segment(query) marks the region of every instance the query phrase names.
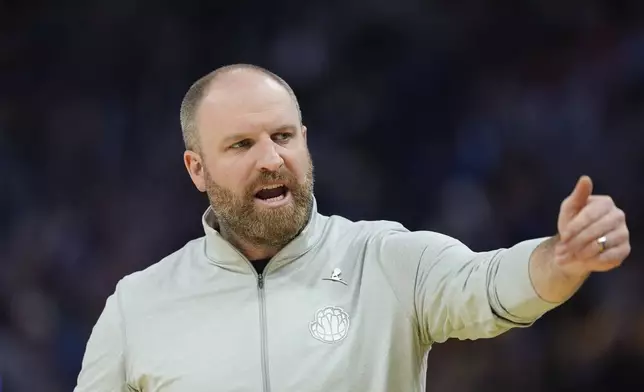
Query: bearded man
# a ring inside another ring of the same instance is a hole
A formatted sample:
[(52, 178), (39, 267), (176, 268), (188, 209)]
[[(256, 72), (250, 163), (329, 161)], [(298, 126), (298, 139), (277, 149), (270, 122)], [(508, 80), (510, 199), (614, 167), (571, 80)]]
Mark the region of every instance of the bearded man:
[(319, 213), (313, 192), (313, 167), (307, 144), (307, 134), (295, 94), (285, 81), (261, 67), (241, 64), (220, 68), (197, 81), (185, 95), (180, 115), (186, 148), (184, 164), (198, 191), (207, 193), (210, 203), (202, 219), (204, 235), (148, 268), (125, 277), (116, 286), (90, 336), (75, 392), (137, 391), (142, 392), (271, 392), (388, 392), (425, 390), (426, 358), (432, 345), (450, 339), (493, 338), (515, 327), (526, 327), (573, 295), (592, 272), (609, 270), (619, 266), (631, 251), (625, 215), (608, 196), (592, 195), (592, 181), (583, 175), (554, 219), (559, 231), (550, 237), (529, 239), (505, 249), (475, 252), (454, 238), (436, 232), (410, 231), (395, 221), (354, 221)]

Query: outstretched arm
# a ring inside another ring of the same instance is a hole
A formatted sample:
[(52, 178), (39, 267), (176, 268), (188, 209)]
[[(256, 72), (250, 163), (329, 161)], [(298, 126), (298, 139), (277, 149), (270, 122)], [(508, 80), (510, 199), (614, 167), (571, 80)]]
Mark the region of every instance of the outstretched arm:
[[(591, 272), (608, 270), (616, 267), (626, 258), (630, 251), (624, 215), (606, 196), (590, 196), (591, 184), (587, 177), (582, 177), (574, 191), (562, 204), (558, 224), (560, 233), (553, 237), (528, 240), (508, 248), (476, 253), (459, 241), (446, 235), (428, 231), (410, 232), (401, 227), (388, 229), (380, 235), (376, 256), (390, 281), (398, 299), (418, 325), (421, 341), (425, 344), (444, 341), (450, 338), (475, 339), (495, 337), (513, 327), (528, 327), (548, 311), (563, 303), (574, 294)], [(599, 237), (607, 239), (606, 248), (601, 252)]]

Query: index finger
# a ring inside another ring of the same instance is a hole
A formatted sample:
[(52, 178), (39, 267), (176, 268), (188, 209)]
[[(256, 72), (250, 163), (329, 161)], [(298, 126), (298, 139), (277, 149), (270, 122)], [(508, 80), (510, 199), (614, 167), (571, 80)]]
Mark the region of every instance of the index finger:
[(573, 218), (589, 203), (589, 198), (591, 197), (593, 186), (592, 180), (587, 176), (581, 176), (579, 179), (574, 189), (569, 196), (565, 198), (561, 204), (558, 223), (560, 229), (564, 226), (568, 225)]
[(611, 199), (605, 196), (595, 198), (576, 215), (564, 229), (562, 233), (561, 232), (563, 242), (568, 243), (588, 227), (600, 219), (611, 211), (612, 207)]

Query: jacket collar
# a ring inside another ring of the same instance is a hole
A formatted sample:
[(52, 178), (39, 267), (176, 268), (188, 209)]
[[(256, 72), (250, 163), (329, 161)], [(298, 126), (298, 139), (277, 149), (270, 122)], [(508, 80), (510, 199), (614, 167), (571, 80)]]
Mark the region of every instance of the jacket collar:
[[(254, 269), (247, 258), (229, 242), (222, 237), (218, 230), (219, 226), (212, 207), (208, 207), (202, 218), (202, 222), (205, 232), (205, 253), (210, 262), (222, 268), (239, 273), (254, 273)], [(283, 266), (293, 261), (313, 248), (321, 240), (326, 218), (317, 212), (317, 201), (313, 197), (309, 220), (303, 230), (288, 244), (275, 255), (271, 260), (265, 271), (267, 273)]]

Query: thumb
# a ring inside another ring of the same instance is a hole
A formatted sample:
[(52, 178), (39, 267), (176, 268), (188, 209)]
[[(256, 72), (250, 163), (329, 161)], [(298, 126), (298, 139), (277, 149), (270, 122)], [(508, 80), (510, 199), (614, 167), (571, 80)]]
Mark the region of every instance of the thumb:
[(572, 193), (562, 202), (559, 220), (559, 227), (560, 229), (584, 208), (588, 201), (593, 189), (593, 184), (591, 178), (585, 175), (580, 177)]

